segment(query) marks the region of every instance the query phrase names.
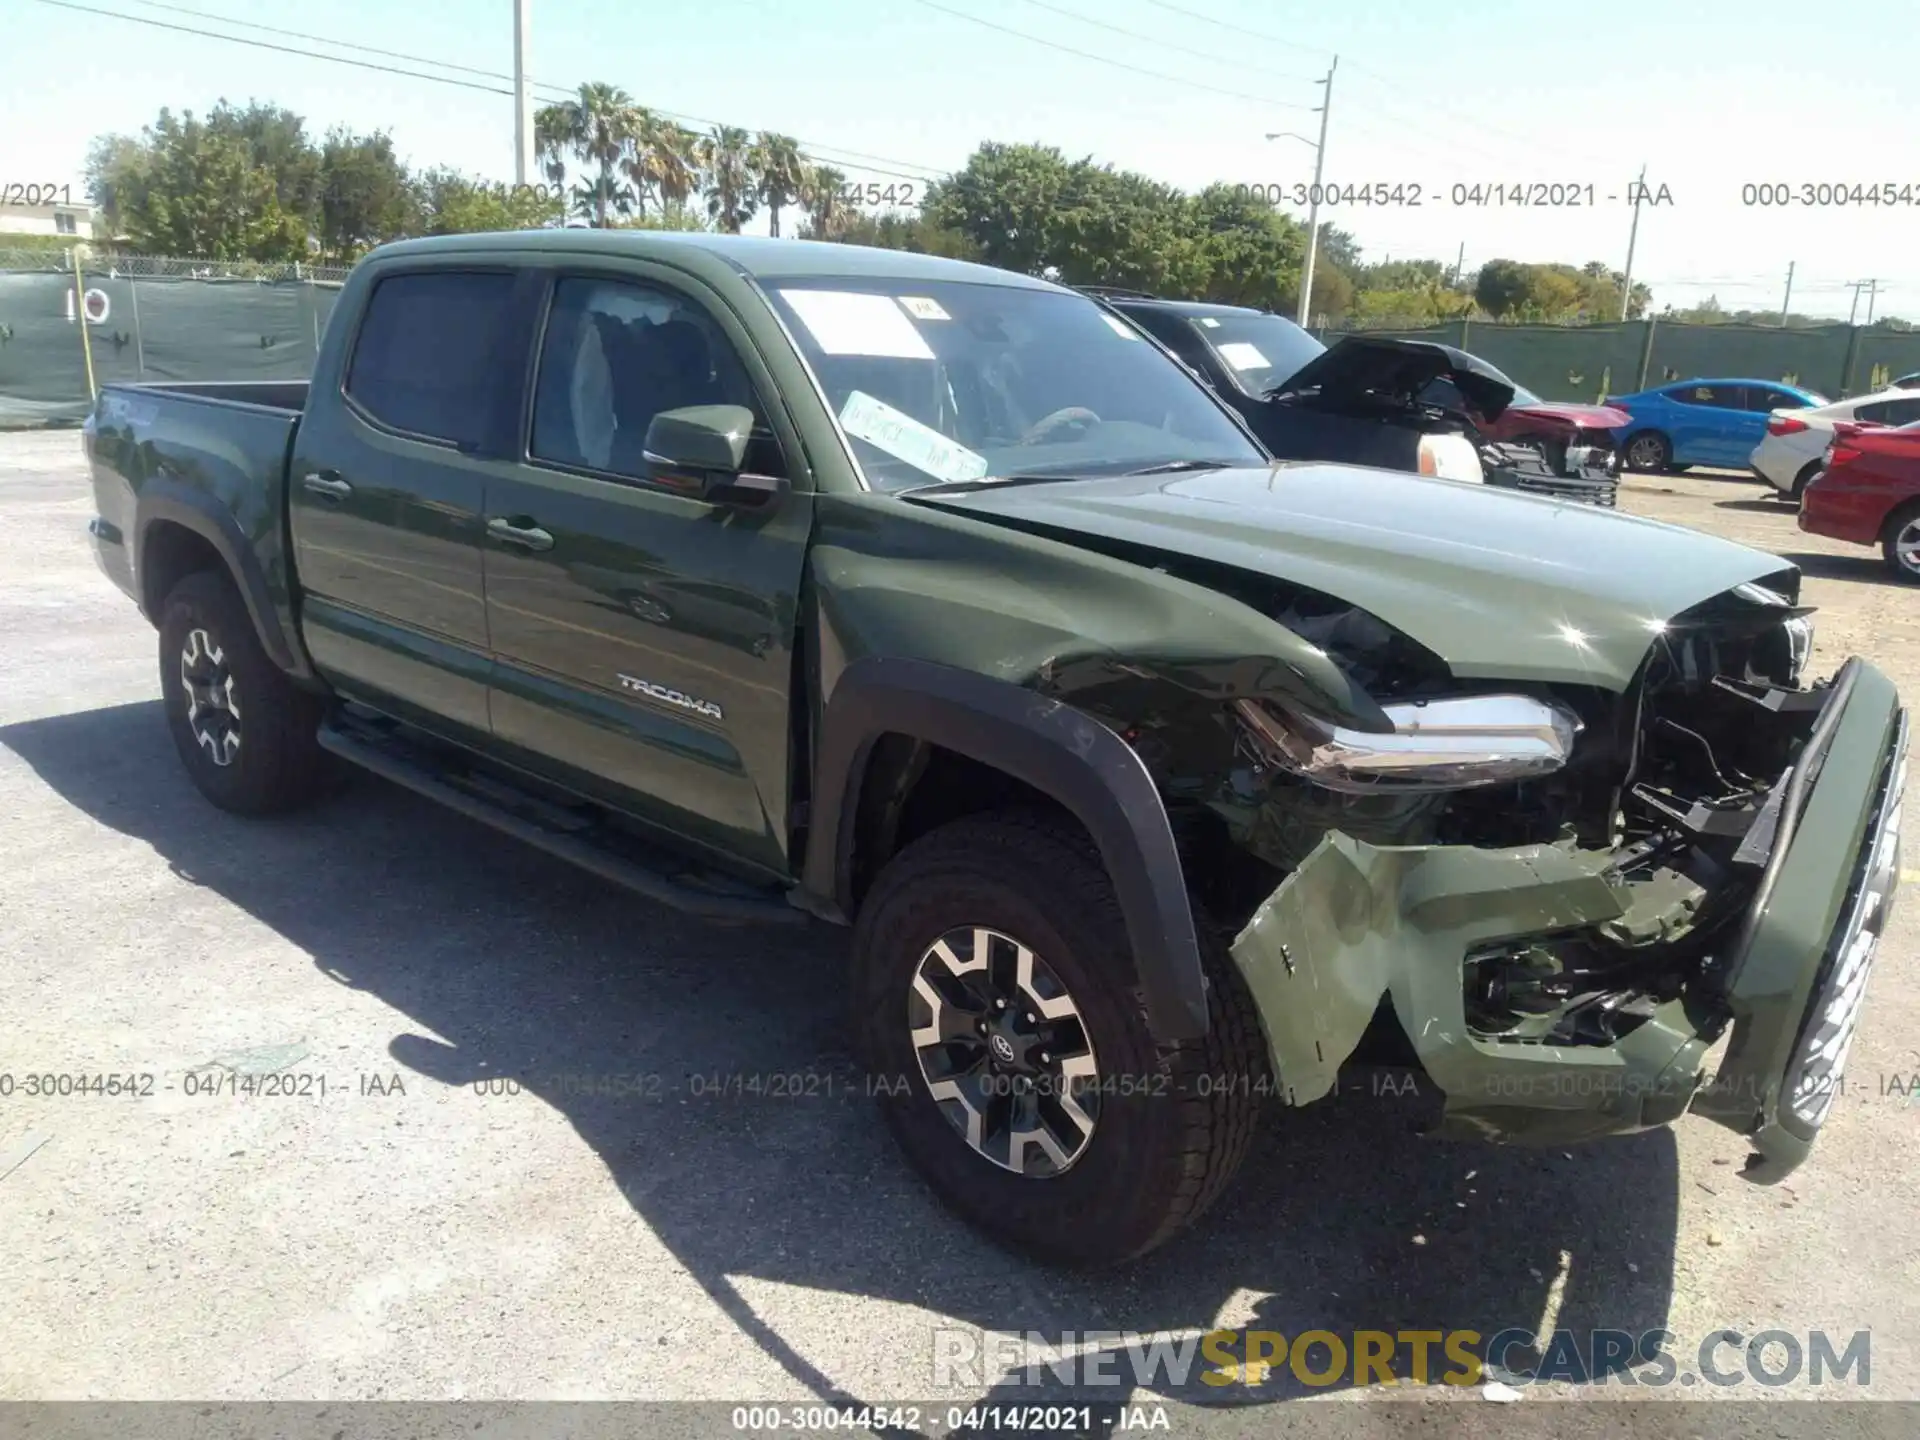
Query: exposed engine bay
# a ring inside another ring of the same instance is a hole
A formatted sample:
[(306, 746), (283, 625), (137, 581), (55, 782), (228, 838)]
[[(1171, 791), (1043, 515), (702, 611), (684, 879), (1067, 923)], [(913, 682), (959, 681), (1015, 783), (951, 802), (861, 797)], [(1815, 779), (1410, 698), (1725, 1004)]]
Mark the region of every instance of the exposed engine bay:
[(1612, 1044), (1645, 1022), (1664, 1001), (1706, 999), (1720, 943), (1745, 910), (1769, 853), (1782, 782), (1818, 711), (1820, 691), (1798, 689), (1811, 647), (1811, 612), (1776, 590), (1748, 583), (1660, 624), (1637, 682), (1627, 694), (1565, 686), (1461, 685), (1438, 659), (1367, 612), (1315, 595), (1291, 592), (1272, 603), (1271, 617), (1325, 651), (1352, 681), (1381, 702), (1399, 730), (1421, 738), (1417, 773), (1373, 752), (1367, 737), (1249, 700), (1236, 701), (1237, 764), (1211, 803), (1236, 845), (1282, 875), (1299, 867), (1331, 833), (1377, 846), (1552, 847), (1596, 861), (1603, 878), (1631, 898), (1620, 914), (1597, 924), (1569, 924), (1474, 950), (1461, 968), (1466, 1024), (1482, 1038), (1576, 1046)]

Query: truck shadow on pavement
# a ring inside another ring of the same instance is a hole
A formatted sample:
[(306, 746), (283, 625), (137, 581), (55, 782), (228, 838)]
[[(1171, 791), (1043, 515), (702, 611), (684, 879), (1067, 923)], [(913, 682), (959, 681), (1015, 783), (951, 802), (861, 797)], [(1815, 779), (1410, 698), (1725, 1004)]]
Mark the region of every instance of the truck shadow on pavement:
[[(406, 1030), (368, 1045), (442, 1086), (511, 1079), (562, 1112), (601, 1159), (632, 1208), (744, 1335), (818, 1397), (874, 1404), (934, 1394), (935, 1324), (1010, 1333), (1202, 1331), (1229, 1324), (1276, 1331), (1531, 1330), (1553, 1304), (1561, 1327), (1646, 1332), (1665, 1325), (1672, 1286), (1678, 1167), (1673, 1137), (1661, 1131), (1562, 1153), (1448, 1145), (1408, 1134), (1415, 1105), (1370, 1083), (1299, 1112), (1270, 1110), (1254, 1155), (1219, 1207), (1159, 1252), (1111, 1274), (1058, 1273), (1005, 1254), (947, 1213), (900, 1159), (859, 1083), (842, 1027), (844, 936), (831, 929), (718, 928), (651, 905), (370, 777), (300, 817), (253, 823), (215, 812), (189, 787), (155, 700), (0, 727), (0, 742), (80, 812), (151, 847), (180, 877), (217, 893), (300, 948), (334, 981), (373, 994), (438, 1041)], [(892, 1336), (893, 1355), (914, 1357), (905, 1396), (851, 1395), (742, 1297), (734, 1276), (896, 1302), (948, 1318)], [(1007, 1401), (1127, 1400), (1132, 1373), (1121, 1355), (1119, 1388), (1077, 1389), (1052, 1375), (983, 1371), (969, 1390)], [(1198, 1404), (1256, 1403), (1325, 1391), (1282, 1369), (1257, 1386), (1199, 1384), (1200, 1364), (1182, 1385), (1164, 1377), (1152, 1388)], [(609, 1390), (632, 1390), (644, 1377), (609, 1373)]]

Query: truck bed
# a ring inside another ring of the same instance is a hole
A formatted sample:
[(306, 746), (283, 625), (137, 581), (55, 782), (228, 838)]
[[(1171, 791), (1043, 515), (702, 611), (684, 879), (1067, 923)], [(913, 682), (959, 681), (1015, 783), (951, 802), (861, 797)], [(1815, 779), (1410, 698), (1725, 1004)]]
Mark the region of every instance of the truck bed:
[(97, 510), (92, 535), (102, 571), (147, 610), (161, 597), (142, 594), (133, 566), (138, 524), (165, 515), (177, 520), (201, 517), (221, 542), (249, 553), (266, 594), (250, 594), (248, 602), (288, 610), (287, 468), (293, 436), (308, 394), (307, 381), (116, 384), (103, 387), (85, 433)]

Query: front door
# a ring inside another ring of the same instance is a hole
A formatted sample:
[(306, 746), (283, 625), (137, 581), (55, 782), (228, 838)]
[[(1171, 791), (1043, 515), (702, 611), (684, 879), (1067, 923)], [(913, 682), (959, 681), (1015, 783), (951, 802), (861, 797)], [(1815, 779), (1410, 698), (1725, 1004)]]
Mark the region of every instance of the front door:
[(302, 633), (317, 667), (346, 694), (421, 724), (468, 739), (487, 733), (487, 638), (481, 555), (482, 503), (489, 470), (497, 469), (500, 446), (487, 432), (498, 427), (502, 381), (516, 368), (507, 362), (514, 280), (509, 271), (432, 271), (390, 273), (376, 282), (347, 360), (344, 396), (314, 395), (296, 435), (290, 468), (290, 527), (302, 599)]
[[(785, 875), (791, 754), (790, 689), (799, 591), (812, 510), (810, 483), (786, 458), (800, 453), (784, 416), (764, 402), (775, 390), (737, 322), (689, 281), (625, 279), (556, 273), (536, 371), (524, 465), (487, 488), (484, 559), (487, 611), (495, 659), (490, 715), (496, 740), (516, 750), (516, 762), (763, 872)], [(662, 410), (716, 402), (747, 405), (757, 416), (748, 469), (786, 475), (794, 488), (779, 504), (758, 512), (716, 504), (655, 484), (642, 455), (647, 425)]]

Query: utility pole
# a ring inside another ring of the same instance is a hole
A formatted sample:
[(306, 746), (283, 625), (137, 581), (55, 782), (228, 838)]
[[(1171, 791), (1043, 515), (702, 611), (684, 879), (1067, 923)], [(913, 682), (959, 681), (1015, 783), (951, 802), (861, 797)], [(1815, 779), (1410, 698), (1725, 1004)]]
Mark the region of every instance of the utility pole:
[[(1850, 327), (1855, 324), (1861, 291), (1870, 287), (1877, 291), (1877, 279), (1867, 279), (1850, 282), (1846, 282), (1853, 291), (1853, 300), (1850, 309), (1848, 323)], [(1872, 303), (1870, 299), (1868, 319), (1868, 324), (1871, 324)]]
[(1877, 279), (1868, 280), (1868, 307), (1865, 325), (1871, 327), (1873, 320), (1873, 313), (1877, 296), (1877, 289), (1878, 283)]
[(1646, 168), (1644, 164), (1635, 185), (1633, 211), (1625, 270), (1623, 278), (1620, 320), (1623, 324), (1627, 320), (1631, 301), (1633, 262), (1637, 238), (1637, 228), (1642, 200), (1645, 193), (1645, 180)]
[(1337, 65), (1337, 54), (1333, 59), (1326, 77), (1321, 83), (1325, 88), (1322, 105), (1319, 109), (1321, 117), (1310, 201), (1309, 236), (1304, 263), (1296, 320), (1303, 329), (1308, 323), (1311, 289), (1315, 266), (1318, 236), (1318, 218), (1333, 78)]
[(1790, 262), (1783, 301), (1780, 324), (1783, 329), (1787, 326), (1788, 320), (1791, 293), (1796, 262)]
[(534, 131), (532, 95), (528, 74), (530, 14), (531, 0), (513, 0), (515, 15), (514, 33), (515, 183), (523, 187), (532, 182), (534, 171)]
[(1452, 280), (1452, 288), (1458, 288), (1464, 265), (1464, 240), (1460, 245)]

